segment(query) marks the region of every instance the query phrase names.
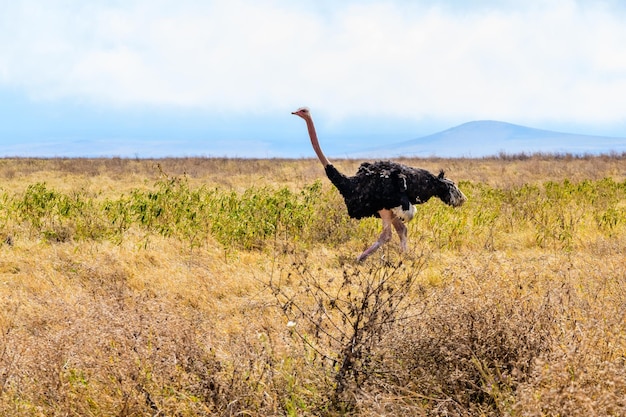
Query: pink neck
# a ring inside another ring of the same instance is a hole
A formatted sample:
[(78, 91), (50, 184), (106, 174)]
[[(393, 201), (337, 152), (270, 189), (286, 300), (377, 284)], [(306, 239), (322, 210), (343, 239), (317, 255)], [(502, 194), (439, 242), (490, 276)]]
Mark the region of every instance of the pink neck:
[(330, 164), (330, 162), (323, 153), (319, 144), (314, 124), (311, 118), (307, 117), (305, 120), (309, 134), (312, 145), (315, 152), (321, 162), (325, 167)]

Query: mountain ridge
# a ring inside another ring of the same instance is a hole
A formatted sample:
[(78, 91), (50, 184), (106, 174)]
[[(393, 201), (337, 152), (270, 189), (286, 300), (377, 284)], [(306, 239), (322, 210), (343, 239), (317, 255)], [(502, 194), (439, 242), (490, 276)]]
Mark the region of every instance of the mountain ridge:
[(406, 141), (394, 143), (364, 151), (359, 153), (366, 156), (387, 157), (412, 156), (469, 157), (483, 157), (501, 154), (536, 153), (598, 154), (616, 152), (626, 152), (626, 138), (561, 132), (536, 128), (495, 120), (477, 120), (464, 123), (439, 132)]

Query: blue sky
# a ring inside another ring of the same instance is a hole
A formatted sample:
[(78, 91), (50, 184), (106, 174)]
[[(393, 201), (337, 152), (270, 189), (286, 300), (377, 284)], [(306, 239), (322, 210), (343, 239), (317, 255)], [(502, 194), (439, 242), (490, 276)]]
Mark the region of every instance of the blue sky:
[(619, 1), (530, 0), (526, 1), (443, 1), (373, 0), (358, 1), (240, 0), (128, 0), (124, 1), (20, 0), (0, 3), (0, 156), (104, 156), (147, 157), (172, 156), (313, 157), (302, 121), (289, 113), (302, 105), (310, 106), (324, 148), (332, 155), (349, 156), (360, 149), (414, 139), (472, 120), (500, 120), (539, 128), (594, 135), (626, 136), (626, 7)]

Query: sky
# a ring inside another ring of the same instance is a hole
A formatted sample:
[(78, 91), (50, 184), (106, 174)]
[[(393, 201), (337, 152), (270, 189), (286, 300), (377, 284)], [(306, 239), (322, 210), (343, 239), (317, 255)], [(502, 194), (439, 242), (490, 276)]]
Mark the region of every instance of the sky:
[(17, 0), (0, 2), (0, 156), (111, 156), (134, 157), (198, 156), (261, 157), (314, 157), (303, 121), (289, 113), (304, 105), (311, 109), (323, 148), (331, 155), (350, 156), (361, 149), (407, 141), (474, 120), (499, 120), (537, 128), (592, 135), (626, 137), (626, 3), (621, 1), (567, 0), (490, 1), (436, 0), (308, 0)]

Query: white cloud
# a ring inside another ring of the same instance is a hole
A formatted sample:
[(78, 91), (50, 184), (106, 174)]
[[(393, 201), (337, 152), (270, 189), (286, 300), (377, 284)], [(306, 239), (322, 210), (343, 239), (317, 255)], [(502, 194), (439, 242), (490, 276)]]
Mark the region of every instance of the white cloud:
[(611, 3), (587, 3), (565, 0), (554, 2), (529, 2), (522, 6), (496, 7), (486, 0), (478, 8), (458, 7), (451, 1), (443, 8), (439, 2), (416, 4), (402, 1), (328, 2), (312, 4), (268, 0), (198, 1), (170, 1), (88, 2), (23, 0), (5, 5), (0, 18), (0, 84), (25, 90), (35, 99), (73, 98), (118, 106), (136, 105), (198, 107), (218, 112), (254, 112), (285, 111), (306, 104), (334, 119), (362, 115), (390, 115), (415, 118), (428, 117), (458, 119), (490, 118), (516, 121), (571, 120), (594, 122), (623, 122), (626, 105), (626, 26), (622, 24), (624, 13)]

